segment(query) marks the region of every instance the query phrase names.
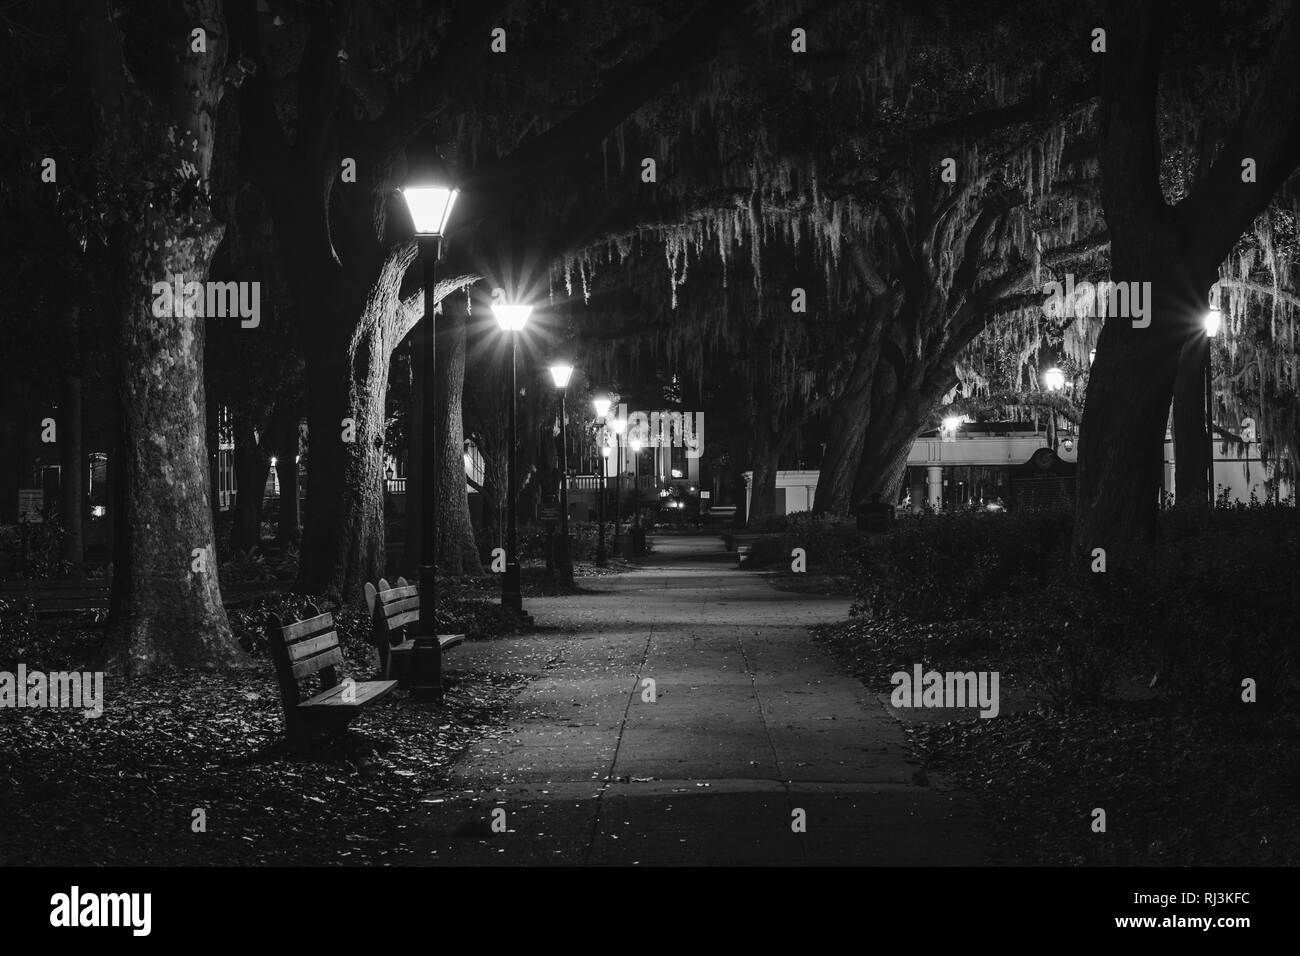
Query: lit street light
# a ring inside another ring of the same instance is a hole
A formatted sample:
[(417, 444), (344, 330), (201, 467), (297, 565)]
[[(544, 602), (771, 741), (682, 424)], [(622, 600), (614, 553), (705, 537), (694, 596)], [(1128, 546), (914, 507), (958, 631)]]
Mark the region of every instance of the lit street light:
[(413, 696), (419, 699), (441, 698), (442, 655), (437, 635), (437, 593), (436, 570), (438, 480), (437, 449), (437, 425), (434, 408), (436, 357), (434, 320), (436, 263), (440, 255), (442, 239), (459, 191), (447, 183), (437, 161), (423, 168), (412, 165), (411, 183), (401, 190), (411, 218), (423, 269), (423, 326), (421, 338), (423, 385), (419, 399), (424, 431), (421, 460), (424, 488), (418, 546), (419, 564), (418, 579), (420, 596), (419, 615), (406, 682)]
[(518, 557), (517, 524), (517, 464), (516, 460), (517, 404), (516, 355), (518, 332), (524, 328), (532, 311), (531, 305), (498, 303), (491, 307), (501, 329), (510, 334), (510, 401), (508, 407), (507, 532), (506, 564), (502, 588), (502, 606), (519, 614), (523, 614)]
[(560, 391), (561, 399), (559, 468), (560, 472), (560, 533), (558, 542), (556, 563), (559, 568), (562, 580), (570, 586), (573, 582), (573, 569), (571, 557), (568, 524), (568, 511), (567, 488), (568, 479), (567, 456), (567, 434), (566, 407), (567, 387), (573, 372), (573, 366), (564, 364), (554, 364), (549, 369), (554, 384)]

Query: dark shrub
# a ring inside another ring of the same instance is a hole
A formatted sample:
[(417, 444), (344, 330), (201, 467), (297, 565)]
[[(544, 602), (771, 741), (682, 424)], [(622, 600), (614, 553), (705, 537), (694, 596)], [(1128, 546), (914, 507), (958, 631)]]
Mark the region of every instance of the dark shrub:
[(808, 572), (836, 574), (849, 574), (857, 571), (859, 563), (855, 555), (862, 546), (863, 536), (856, 528), (856, 520), (840, 516), (817, 516), (805, 511), (788, 515), (773, 516), (754, 522), (749, 529), (749, 533), (769, 533), (775, 536), (754, 541), (744, 563), (745, 567), (790, 565), (792, 549), (804, 548)]
[(1069, 515), (1061, 512), (1029, 512), (1017, 514), (959, 514), (902, 518), (888, 534), (870, 540), (861, 553), (857, 612), (896, 612), (919, 621), (953, 620), (973, 616), (990, 601), (1009, 594), (1022, 593), (1043, 585), (1066, 558), (1072, 522)]

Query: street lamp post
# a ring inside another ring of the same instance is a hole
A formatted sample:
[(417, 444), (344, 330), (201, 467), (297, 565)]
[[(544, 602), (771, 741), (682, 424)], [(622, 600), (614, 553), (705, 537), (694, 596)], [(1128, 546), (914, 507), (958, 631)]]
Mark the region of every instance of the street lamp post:
[(1207, 437), (1207, 482), (1209, 503), (1212, 508), (1215, 502), (1214, 462), (1215, 451), (1212, 427), (1213, 423), (1212, 361), (1213, 341), (1221, 329), (1222, 315), (1219, 309), (1211, 307), (1204, 319), (1204, 328), (1207, 339), (1204, 367), (1205, 385), (1205, 425)]
[(413, 641), (407, 685), (416, 699), (435, 699), (441, 697), (441, 648), (437, 635), (437, 593), (436, 570), (438, 480), (437, 443), (437, 425), (434, 409), (436, 346), (434, 319), (436, 263), (441, 251), (441, 241), (459, 190), (438, 182), (437, 170), (422, 171), (414, 175), (412, 184), (401, 190), (411, 216), (423, 268), (423, 303), (424, 309), (421, 354), (423, 385), (419, 399), (424, 431), (421, 460), (425, 492), (422, 504), (419, 544), (420, 565), (418, 574), (420, 599), (417, 633)]
[(549, 369), (554, 384), (560, 391), (560, 453), (559, 457), (560, 481), (560, 533), (557, 550), (557, 560), (562, 580), (570, 586), (573, 582), (573, 569), (569, 536), (567, 487), (568, 479), (567, 456), (567, 436), (566, 407), (567, 387), (573, 371), (573, 367), (565, 364), (554, 364)]
[(621, 485), (623, 460), (621, 439), (627, 425), (626, 419), (616, 418), (609, 423), (615, 434), (616, 447), (615, 498), (615, 517), (614, 548), (615, 554), (622, 556), (621, 543)]
[(601, 471), (599, 487), (599, 501), (598, 518), (600, 526), (598, 535), (597, 566), (602, 567), (607, 565), (608, 557), (605, 531), (607, 471), (612, 449), (602, 441), (600, 450), (601, 460)]
[(598, 541), (596, 557), (596, 565), (603, 568), (607, 565), (607, 555), (605, 533), (605, 492), (608, 463), (611, 451), (606, 441), (606, 421), (611, 403), (608, 397), (599, 397), (592, 400), (597, 418), (601, 422), (600, 459), (600, 474), (598, 484)]
[(523, 329), (532, 311), (532, 305), (493, 304), (493, 311), (502, 330), (510, 334), (510, 401), (508, 406), (507, 533), (506, 565), (502, 588), (502, 606), (518, 614), (522, 614), (522, 599), (520, 587), (520, 569), (518, 560), (517, 521), (517, 466), (516, 455), (517, 433), (517, 394), (516, 361), (518, 331)]
[(632, 470), (634, 490), (634, 522), (639, 524), (640, 516), (639, 475), (639, 452), (644, 446), (640, 438), (630, 438), (629, 447), (632, 452), (633, 469)]

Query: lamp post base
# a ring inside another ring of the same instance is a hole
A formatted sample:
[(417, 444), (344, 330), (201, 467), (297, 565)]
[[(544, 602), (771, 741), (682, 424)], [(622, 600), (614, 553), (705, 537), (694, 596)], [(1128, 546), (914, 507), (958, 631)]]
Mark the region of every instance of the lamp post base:
[(517, 614), (523, 614), (522, 605), (522, 597), (520, 587), (520, 568), (517, 562), (509, 561), (506, 565), (503, 578), (503, 586), (501, 603), (502, 607)]
[(442, 681), (442, 648), (436, 636), (431, 637), (422, 635), (416, 638), (412, 648), (407, 688), (414, 699), (422, 701), (439, 701), (443, 698)]
[(556, 563), (561, 581), (566, 585), (572, 587), (574, 579), (574, 571), (571, 553), (571, 541), (568, 533), (564, 532), (557, 536), (556, 543)]

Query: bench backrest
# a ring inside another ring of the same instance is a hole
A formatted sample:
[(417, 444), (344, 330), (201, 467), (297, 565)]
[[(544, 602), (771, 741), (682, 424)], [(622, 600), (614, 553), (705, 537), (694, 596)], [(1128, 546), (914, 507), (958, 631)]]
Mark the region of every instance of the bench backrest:
[(267, 633), (285, 707), (290, 710), (304, 699), (301, 682), (314, 675), (319, 675), (321, 692), (339, 684), (336, 668), (344, 662), (339, 639), (332, 613), (319, 613), (314, 606), (308, 605), (311, 616), (303, 620), (283, 624), (276, 614), (268, 615)]
[(407, 583), (404, 578), (399, 578), (395, 586), (390, 586), (385, 579), (380, 579), (377, 586), (367, 583), (365, 587), (367, 602), (372, 615), (374, 639), (377, 643), (385, 639), (391, 645), (401, 644), (406, 627), (418, 623), (419, 615), (419, 595), (416, 587)]

